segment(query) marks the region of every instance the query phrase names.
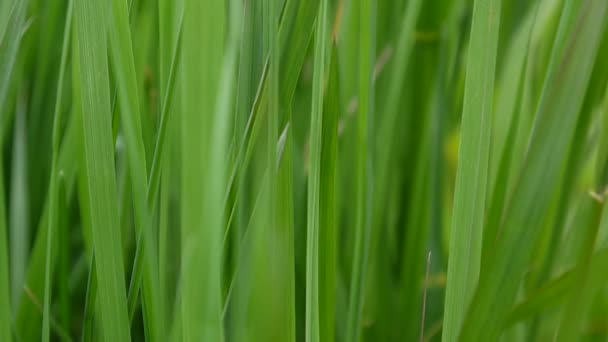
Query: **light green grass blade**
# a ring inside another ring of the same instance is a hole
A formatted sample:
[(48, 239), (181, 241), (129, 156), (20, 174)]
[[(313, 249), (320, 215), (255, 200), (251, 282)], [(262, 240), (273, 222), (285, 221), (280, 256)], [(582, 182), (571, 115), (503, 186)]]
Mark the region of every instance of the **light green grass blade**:
[(218, 84), (224, 47), (225, 3), (217, 0), (201, 2), (197, 0), (186, 0), (184, 6), (184, 18), (181, 84), (182, 97), (181, 128), (181, 149), (182, 153), (181, 178), (181, 223), (182, 229), (181, 274), (182, 296), (181, 300), (182, 322), (182, 336), (185, 341), (196, 341), (200, 340), (221, 341), (223, 337), (220, 308), (220, 280), (222, 218), (220, 205), (224, 196), (222, 182), (213, 179), (221, 165), (214, 164), (216, 153), (223, 153), (220, 142), (216, 143), (212, 138), (221, 133), (215, 130), (223, 120), (215, 113)]
[(323, 109), (321, 147), (321, 154), (319, 213), (319, 297), (320, 341), (335, 341), (336, 284), (337, 272), (338, 239), (337, 230), (336, 179), (338, 134), (338, 120), (340, 111), (339, 82), (337, 51), (333, 45), (330, 55), (330, 61)]
[(28, 171), (27, 147), (28, 135), (25, 102), (25, 98), (21, 97), (17, 101), (17, 106), (15, 116), (13, 144), (11, 163), (11, 181), (10, 185), (9, 210), (10, 243), (11, 249), (10, 261), (11, 265), (11, 293), (13, 306), (13, 310), (19, 310), (19, 300), (23, 295), (23, 288), (25, 284), (26, 267), (29, 261), (30, 237), (30, 219)]
[(501, 0), (476, 0), (474, 6), (470, 40), (467, 61), (464, 102), (462, 118), (458, 164), (450, 236), (444, 319), (444, 326), (442, 336), (442, 341), (455, 341), (460, 331), (460, 327), (478, 281), (481, 258), (483, 224), (486, 199), (490, 141), (492, 122), (493, 95)]
[[(49, 184), (49, 211), (47, 239), (44, 295), (42, 333), (42, 341), (49, 341), (50, 337), (50, 316), (51, 294), (53, 263), (53, 253), (58, 253), (53, 251), (53, 240), (54, 234), (59, 234), (59, 203), (60, 199), (59, 194), (59, 179), (58, 161), (60, 149), (62, 117), (62, 106), (64, 77), (69, 50), (69, 44), (71, 35), (72, 15), (72, 1), (68, 1), (68, 7), (65, 24), (60, 66), (53, 122), (52, 143), (52, 151), (51, 174)], [(69, 246), (61, 246), (65, 249), (69, 249)]]
[[(483, 264), (478, 288), (475, 295), (461, 335), (461, 340), (492, 340), (497, 338), (507, 314), (513, 305), (520, 281), (530, 261), (531, 254), (537, 243), (541, 224), (559, 180), (559, 176), (564, 164), (564, 157), (572, 143), (572, 139), (594, 61), (605, 20), (608, 2), (590, 0), (583, 3), (566, 1), (545, 85), (536, 116), (536, 120), (525, 161), (514, 190), (511, 196), (491, 254)], [(587, 38), (583, 40), (579, 39), (581, 35)]]
[(353, 264), (352, 265), (346, 335), (347, 341), (360, 341), (361, 319), (364, 301), (364, 287), (366, 276), (371, 233), (371, 204), (372, 188), (370, 180), (371, 175), (370, 136), (370, 127), (374, 111), (374, 90), (372, 86), (373, 67), (375, 63), (376, 5), (375, 1), (361, 0), (359, 4), (360, 21), (359, 25), (359, 70), (358, 89), (359, 107), (357, 121), (357, 135), (356, 139), (357, 153), (355, 169), (356, 177), (355, 235)]
[(127, 308), (123, 260), (119, 227), (115, 172), (114, 168), (113, 143), (110, 116), (110, 101), (105, 26), (103, 17), (105, 6), (99, 1), (82, 2), (78, 0), (75, 12), (79, 51), (80, 77), (82, 89), (82, 109), (83, 145), (85, 172), (88, 180), (87, 189), (88, 201), (93, 243), (96, 256), (96, 275), (99, 283), (98, 300), (104, 339), (108, 341), (130, 341), (130, 333)]
[[(141, 255), (143, 272), (143, 302), (146, 331), (147, 338), (152, 341), (163, 341), (164, 327), (164, 321), (161, 317), (157, 250), (153, 233), (153, 227), (147, 199), (148, 187), (147, 188), (148, 177), (145, 148), (142, 133), (141, 114), (132, 44), (131, 33), (129, 26), (129, 15), (126, 0), (114, 0), (109, 7), (108, 17), (110, 55), (117, 86), (118, 101), (121, 117), (121, 125), (124, 135), (127, 152), (127, 162), (135, 212), (135, 224), (138, 237), (137, 241), (141, 240), (143, 245), (136, 255)], [(140, 284), (136, 281), (134, 287), (130, 288), (129, 304), (135, 298)]]
[(319, 262), (320, 230), (328, 227), (320, 227), (321, 193), (321, 171), (324, 166), (321, 165), (323, 140), (324, 94), (326, 80), (328, 41), (328, 5), (327, 0), (322, 0), (319, 8), (315, 36), (313, 81), (310, 138), (310, 166), (308, 180), (307, 214), (306, 283), (306, 329), (305, 334), (307, 342), (320, 341), (320, 306), (319, 297), (320, 285)]

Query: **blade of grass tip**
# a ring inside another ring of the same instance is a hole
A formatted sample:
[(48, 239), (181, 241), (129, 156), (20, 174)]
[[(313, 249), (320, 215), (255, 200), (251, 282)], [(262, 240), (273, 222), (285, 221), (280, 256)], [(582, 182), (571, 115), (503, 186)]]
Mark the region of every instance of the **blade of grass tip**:
[(340, 97), (337, 48), (334, 44), (331, 52), (326, 93), (324, 102), (321, 135), (321, 141), (319, 213), (319, 301), (320, 341), (333, 341), (335, 337), (335, 324), (337, 253), (337, 215), (336, 192), (338, 128), (338, 119), (340, 115)]
[(130, 341), (130, 333), (124, 279), (124, 269), (119, 228), (116, 181), (114, 171), (113, 143), (110, 116), (110, 101), (106, 37), (105, 38), (104, 7), (101, 1), (77, 1), (76, 6), (76, 27), (79, 49), (80, 79), (82, 87), (82, 125), (84, 172), (88, 181), (86, 185), (93, 244), (96, 256), (97, 278), (99, 285), (99, 308), (101, 315), (101, 327), (106, 341)]
[(366, 277), (371, 231), (371, 207), (372, 189), (371, 176), (370, 135), (374, 104), (374, 90), (372, 84), (372, 79), (375, 56), (376, 12), (376, 1), (361, 0), (359, 6), (360, 15), (359, 36), (359, 110), (357, 118), (356, 148), (357, 152), (355, 170), (356, 178), (356, 210), (354, 255), (352, 265), (346, 333), (346, 341), (359, 341), (364, 298), (364, 285)]
[(541, 226), (560, 179), (560, 175), (565, 163), (565, 156), (570, 147), (602, 33), (604, 29), (608, 7), (608, 3), (600, 0), (591, 0), (586, 2), (567, 1), (561, 19), (545, 85), (537, 112), (531, 139), (528, 145), (526, 158), (507, 206), (493, 251), (483, 263), (478, 286), (460, 336), (462, 340), (493, 340), (497, 338), (506, 317), (514, 302), (521, 279), (528, 266), (533, 250), (537, 244), (541, 230), (536, 228)]
[[(51, 173), (49, 184), (49, 211), (47, 241), (44, 296), (42, 336), (42, 341), (49, 341), (50, 335), (49, 320), (50, 312), (51, 294), (52, 254), (52, 249), (53, 235), (58, 233), (59, 215), (59, 174), (57, 162), (60, 148), (62, 117), (63, 84), (67, 58), (69, 51), (69, 45), (71, 32), (72, 14), (72, 1), (69, 1), (65, 23), (60, 65), (57, 87), (57, 91), (54, 112), (52, 135), (52, 150)], [(69, 246), (62, 246), (65, 250)]]
[[(4, 181), (3, 163), (0, 163), (0, 340), (7, 341), (11, 341), (11, 309), (10, 286), (8, 255), (7, 233), (6, 220)], [(0, 160), (3, 160), (2, 155), (2, 149), (0, 149)]]
[[(143, 245), (135, 255), (143, 257), (143, 303), (146, 335), (147, 339), (154, 341), (163, 340), (164, 320), (160, 318), (160, 305), (158, 269), (158, 257), (153, 235), (152, 218), (147, 204), (148, 178), (145, 149), (142, 134), (141, 116), (132, 40), (129, 24), (129, 16), (127, 4), (124, 0), (112, 0), (107, 17), (112, 21), (108, 23), (109, 30), (110, 54), (117, 86), (118, 102), (120, 107), (121, 123), (127, 150), (127, 160), (135, 212), (135, 223), (138, 240), (142, 239)], [(129, 304), (137, 294), (130, 293)], [(135, 292), (140, 287), (136, 285)]]
[(220, 181), (216, 181), (213, 177), (220, 176), (217, 169), (222, 169), (222, 157), (219, 163), (215, 163), (216, 154), (226, 152), (217, 150), (222, 147), (222, 141), (214, 141), (222, 132), (214, 132), (215, 125), (219, 126), (223, 119), (215, 115), (217, 89), (223, 53), (225, 24), (225, 7), (223, 1), (216, 0), (201, 2), (197, 0), (186, 0), (184, 6), (184, 16), (181, 84), (182, 96), (181, 129), (181, 151), (183, 156), (181, 164), (181, 224), (182, 228), (181, 273), (182, 296), (181, 301), (183, 339), (189, 341), (200, 340), (219, 341), (223, 339), (220, 307), (221, 295), (220, 290), (222, 211), (218, 204), (222, 203), (224, 192)]
[(466, 74), (459, 154), (449, 246), (450, 255), (448, 260), (447, 283), (442, 341), (456, 341), (463, 318), (478, 280), (481, 260), (482, 234), (486, 199), (489, 152), (494, 83), (501, 1), (497, 0), (476, 0), (474, 6)]
[(319, 255), (320, 205), (321, 172), (322, 168), (321, 161), (323, 129), (323, 106), (326, 75), (326, 65), (328, 45), (328, 0), (321, 0), (317, 20), (315, 36), (313, 81), (311, 116), (309, 166), (307, 208), (306, 279), (306, 300), (305, 337), (307, 342), (320, 341), (320, 323), (319, 292), (320, 288), (319, 267)]

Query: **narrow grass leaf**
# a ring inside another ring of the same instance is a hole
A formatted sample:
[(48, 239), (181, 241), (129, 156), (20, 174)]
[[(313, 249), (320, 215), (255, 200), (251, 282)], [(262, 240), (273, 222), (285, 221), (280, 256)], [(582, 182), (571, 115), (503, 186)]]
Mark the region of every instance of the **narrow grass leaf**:
[(100, 1), (83, 2), (79, 1), (76, 4), (76, 28), (79, 46), (80, 79), (82, 87), (82, 109), (83, 145), (85, 172), (88, 180), (87, 191), (93, 243), (96, 255), (97, 279), (99, 283), (99, 305), (105, 341), (130, 341), (130, 333), (127, 308), (123, 260), (119, 229), (116, 181), (114, 171), (113, 143), (110, 116), (110, 100), (106, 41), (103, 16), (104, 6)]
[[(0, 339), (4, 341), (10, 341), (12, 328), (11, 327), (11, 307), (10, 286), (8, 253), (6, 217), (4, 182), (4, 177), (3, 166), (0, 164)], [(2, 152), (0, 152), (0, 160), (2, 160)]]
[(356, 143), (357, 155), (355, 168), (356, 178), (356, 210), (354, 252), (351, 277), (347, 320), (346, 337), (347, 341), (356, 341), (360, 340), (361, 322), (364, 300), (364, 286), (366, 277), (371, 233), (371, 207), (370, 198), (372, 197), (371, 168), (370, 134), (374, 108), (373, 70), (375, 62), (376, 6), (375, 1), (361, 0), (359, 4), (360, 21), (359, 26), (359, 72), (358, 89), (359, 107), (357, 121), (357, 128)]
[(224, 195), (221, 182), (216, 182), (212, 177), (216, 175), (216, 168), (222, 166), (207, 163), (215, 157), (213, 137), (220, 132), (214, 132), (214, 128), (221, 122), (215, 114), (218, 81), (220, 77), (221, 62), (224, 50), (225, 12), (225, 2), (217, 0), (202, 2), (195, 0), (186, 0), (184, 4), (184, 17), (181, 86), (182, 93), (181, 134), (181, 150), (183, 154), (181, 169), (181, 224), (182, 228), (181, 275), (182, 296), (181, 301), (183, 339), (189, 341), (202, 340), (219, 341), (223, 340), (221, 317), (220, 294), (221, 234), (223, 230), (221, 216), (222, 210), (217, 207)]
[[(69, 50), (69, 44), (71, 35), (72, 15), (72, 1), (69, 1), (65, 24), (61, 58), (56, 97), (53, 122), (51, 174), (49, 184), (49, 212), (46, 255), (44, 296), (43, 311), (42, 341), (49, 341), (50, 335), (50, 316), (51, 294), (53, 263), (53, 253), (58, 253), (53, 251), (53, 239), (54, 235), (59, 233), (59, 227), (60, 222), (59, 217), (60, 202), (59, 191), (59, 178), (58, 163), (60, 144), (61, 140), (62, 110), (63, 89), (64, 77)], [(69, 246), (61, 246), (66, 250)]]
[[(562, 16), (547, 76), (525, 162), (518, 176), (517, 184), (509, 200), (492, 253), (483, 263), (478, 287), (464, 324), (461, 336), (461, 340), (492, 340), (497, 338), (508, 312), (513, 305), (520, 281), (527, 267), (539, 237), (541, 223), (550, 203), (550, 196), (555, 190), (565, 161), (563, 157), (572, 143), (572, 138), (583, 100), (605, 22), (608, 2), (591, 0), (583, 2), (567, 1)], [(578, 39), (581, 35), (586, 36), (584, 40)]]
[(475, 0), (467, 64), (461, 134), (450, 236), (446, 295), (442, 341), (456, 341), (462, 321), (478, 281), (481, 259), (482, 237), (487, 189), (487, 182), (489, 159), (489, 149), (492, 123), (493, 95), (500, 13), (501, 0)]
[(323, 133), (323, 105), (326, 75), (326, 65), (328, 46), (328, 7), (327, 0), (322, 0), (319, 9), (315, 36), (313, 85), (312, 98), (312, 106), (310, 136), (310, 169), (308, 179), (307, 214), (306, 282), (306, 342), (320, 341), (320, 323), (319, 292), (320, 284), (319, 271), (320, 219), (321, 171), (323, 167), (321, 163), (322, 159)]

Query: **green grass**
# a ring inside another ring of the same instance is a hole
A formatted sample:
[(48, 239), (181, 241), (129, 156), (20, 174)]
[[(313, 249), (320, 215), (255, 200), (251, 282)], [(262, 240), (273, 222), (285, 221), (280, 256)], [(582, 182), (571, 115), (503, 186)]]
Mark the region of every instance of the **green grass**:
[(608, 337), (608, 102), (608, 5), (605, 0), (385, 0), (111, 0), (8, 0), (0, 2), (0, 341), (605, 341)]
[(481, 261), (481, 250), (483, 238), (483, 223), (486, 210), (487, 185), (493, 100), (494, 80), (501, 4), (501, 0), (475, 0), (474, 5), (468, 54), (459, 152), (451, 226), (447, 275), (448, 286), (446, 292), (443, 332), (443, 341), (455, 341), (458, 337), (463, 318), (467, 311), (478, 280)]

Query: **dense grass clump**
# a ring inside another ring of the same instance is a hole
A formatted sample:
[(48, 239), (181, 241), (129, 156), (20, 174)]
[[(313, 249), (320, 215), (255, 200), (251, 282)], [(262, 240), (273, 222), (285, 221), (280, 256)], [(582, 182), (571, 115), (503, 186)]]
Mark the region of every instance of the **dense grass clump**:
[(608, 24), (608, 0), (4, 0), (0, 2), (0, 341), (425, 341), (605, 341), (608, 337)]

